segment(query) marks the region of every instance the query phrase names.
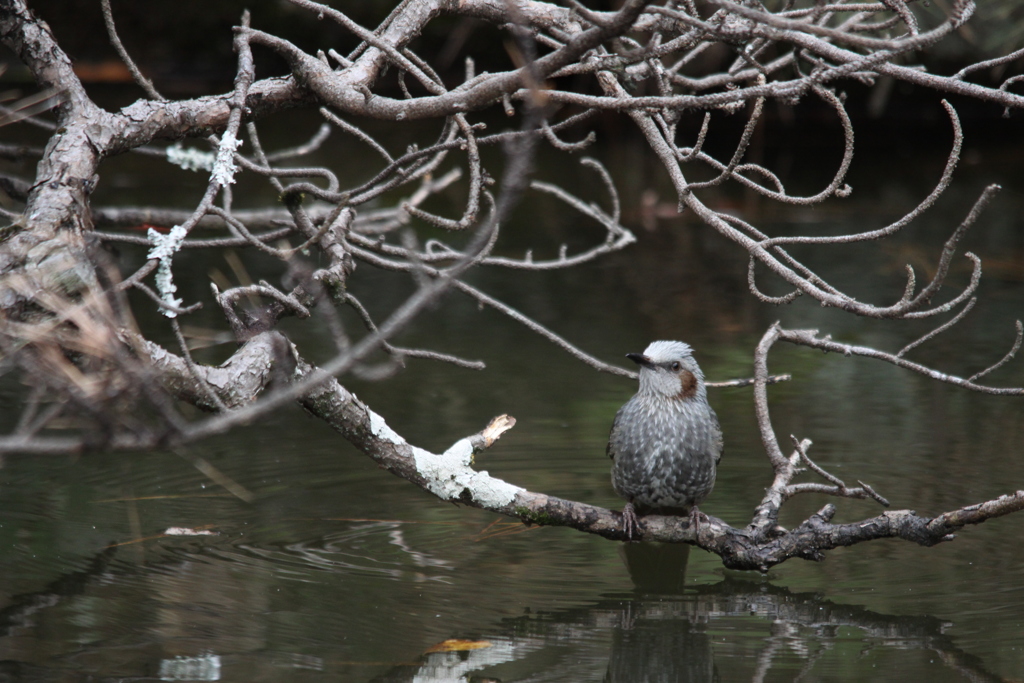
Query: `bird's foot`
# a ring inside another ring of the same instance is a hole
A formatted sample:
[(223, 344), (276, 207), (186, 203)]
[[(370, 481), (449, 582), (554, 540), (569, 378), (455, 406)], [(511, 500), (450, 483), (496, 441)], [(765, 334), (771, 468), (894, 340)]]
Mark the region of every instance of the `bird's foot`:
[(632, 504), (628, 502), (622, 509), (623, 525), (623, 529), (627, 537), (627, 541), (632, 541), (635, 534), (639, 533), (639, 522), (634, 508)]
[(699, 534), (701, 522), (710, 523), (710, 520), (706, 514), (699, 511), (697, 505), (693, 505), (690, 509), (689, 516), (689, 526), (693, 528), (695, 536)]

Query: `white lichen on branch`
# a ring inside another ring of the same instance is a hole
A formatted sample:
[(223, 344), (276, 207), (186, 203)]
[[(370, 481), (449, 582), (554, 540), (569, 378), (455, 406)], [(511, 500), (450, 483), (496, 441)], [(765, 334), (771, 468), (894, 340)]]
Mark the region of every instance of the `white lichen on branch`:
[(147, 235), (153, 244), (147, 255), (147, 259), (156, 259), (159, 263), (155, 280), (160, 297), (170, 308), (160, 306), (161, 313), (170, 318), (174, 318), (177, 314), (174, 309), (180, 308), (182, 301), (174, 296), (177, 288), (173, 281), (171, 266), (173, 256), (181, 247), (182, 243), (187, 235), (187, 230), (182, 226), (176, 225), (166, 234), (162, 234), (152, 228), (148, 229)]
[(234, 161), (234, 154), (243, 142), (236, 137), (232, 131), (227, 130), (221, 137), (218, 147), (215, 161), (212, 168), (211, 181), (215, 186), (224, 187), (235, 182), (234, 177), (238, 169)]
[(485, 471), (477, 471), (472, 468), (474, 449), (470, 439), (465, 438), (458, 441), (443, 453), (439, 455), (413, 446), (413, 452), (417, 470), (427, 479), (429, 491), (443, 500), (470, 502), (474, 501), (482, 507), (492, 509), (501, 508), (510, 504), (523, 489), (497, 478), (491, 476)]
[(198, 171), (202, 170), (209, 171), (213, 170), (216, 157), (213, 153), (199, 150), (195, 148), (186, 148), (180, 143), (176, 143), (166, 148), (165, 153), (168, 161), (173, 164), (185, 170)]
[[(440, 455), (409, 444), (389, 426), (383, 418), (374, 411), (367, 409), (371, 432), (376, 438), (394, 445), (408, 445), (412, 452), (417, 473), (424, 478), (426, 489), (443, 500), (473, 502), (484, 508), (495, 509), (509, 505), (523, 489), (490, 475), (485, 471), (477, 471), (472, 468), (475, 449), (472, 436), (461, 439)], [(488, 446), (514, 423), (514, 419), (502, 416), (494, 420), (480, 435)]]
[(396, 445), (406, 444), (406, 441), (393, 430), (381, 416), (372, 410), (367, 409), (371, 434), (372, 433), (375, 437)]

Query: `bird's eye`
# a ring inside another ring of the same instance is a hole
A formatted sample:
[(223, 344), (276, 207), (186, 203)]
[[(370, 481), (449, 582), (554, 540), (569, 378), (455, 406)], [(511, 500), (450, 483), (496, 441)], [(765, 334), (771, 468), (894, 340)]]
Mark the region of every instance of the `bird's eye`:
[(677, 361), (672, 363), (671, 368), (674, 371), (678, 372), (681, 368), (681, 364)]

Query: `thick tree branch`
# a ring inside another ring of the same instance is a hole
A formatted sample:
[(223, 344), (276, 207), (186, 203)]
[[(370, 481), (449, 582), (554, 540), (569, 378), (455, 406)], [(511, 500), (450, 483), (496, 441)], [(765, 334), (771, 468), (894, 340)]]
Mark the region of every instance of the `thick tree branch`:
[[(323, 420), (382, 467), (446, 501), (468, 505), (518, 519), (529, 525), (562, 526), (620, 541), (625, 539), (620, 514), (600, 507), (529, 491), (473, 468), (475, 458), (516, 422), (503, 415), (478, 434), (459, 440), (443, 453), (435, 454), (410, 444), (381, 417), (335, 380), (300, 358), (294, 346), (278, 333), (270, 332), (255, 336), (221, 367), (204, 369), (202, 378), (217, 390), (223, 400), (237, 406), (252, 403), (274, 376), (309, 386), (310, 378), (319, 382), (298, 396), (299, 405)], [(690, 543), (721, 556), (728, 568), (764, 571), (791, 558), (822, 560), (826, 550), (884, 538), (899, 538), (928, 546), (949, 540), (958, 529), (1024, 509), (1024, 490), (1008, 495), (943, 513), (934, 517), (925, 517), (908, 510), (892, 511), (854, 523), (831, 524), (836, 508), (829, 504), (790, 531), (775, 527), (770, 533), (736, 529), (714, 516), (695, 533), (688, 518), (652, 515), (640, 518), (641, 540)], [(181, 359), (147, 342), (146, 348), (170, 390), (185, 400), (201, 402), (202, 393), (197, 381)], [(0, 450), (14, 444), (0, 438)]]

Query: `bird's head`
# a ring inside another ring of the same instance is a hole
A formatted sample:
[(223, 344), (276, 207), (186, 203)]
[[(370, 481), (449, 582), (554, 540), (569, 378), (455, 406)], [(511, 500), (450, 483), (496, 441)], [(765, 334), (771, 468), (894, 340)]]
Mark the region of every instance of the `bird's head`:
[(686, 400), (698, 397), (707, 397), (703, 374), (693, 356), (689, 345), (676, 341), (655, 341), (650, 344), (642, 354), (631, 353), (626, 356), (639, 365), (640, 393), (653, 395), (669, 399)]

